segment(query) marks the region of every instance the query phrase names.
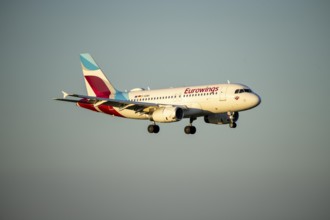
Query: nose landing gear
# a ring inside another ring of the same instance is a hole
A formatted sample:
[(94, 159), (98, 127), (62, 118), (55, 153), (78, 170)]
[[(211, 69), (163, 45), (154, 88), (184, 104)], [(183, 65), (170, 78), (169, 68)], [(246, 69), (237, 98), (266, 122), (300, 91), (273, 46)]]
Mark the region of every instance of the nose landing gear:
[(234, 122), (232, 123), (230, 123), (229, 126), (231, 128), (236, 128), (237, 126), (238, 125)]
[(238, 117), (238, 113), (236, 112), (227, 112), (228, 118), (229, 116), (229, 122), (230, 120), (229, 125), (229, 127), (232, 128), (236, 128), (237, 126), (236, 121)]

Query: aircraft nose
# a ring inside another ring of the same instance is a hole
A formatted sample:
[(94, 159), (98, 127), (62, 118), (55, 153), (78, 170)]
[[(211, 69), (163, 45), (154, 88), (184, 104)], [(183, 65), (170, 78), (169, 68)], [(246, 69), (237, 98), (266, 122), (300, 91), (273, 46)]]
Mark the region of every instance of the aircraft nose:
[(255, 107), (259, 105), (261, 103), (261, 99), (260, 96), (254, 93), (249, 97), (247, 104), (248, 104), (248, 108), (250, 109)]
[(251, 101), (253, 106), (254, 107), (258, 106), (261, 102), (261, 97), (259, 95), (255, 94), (254, 95), (254, 96)]

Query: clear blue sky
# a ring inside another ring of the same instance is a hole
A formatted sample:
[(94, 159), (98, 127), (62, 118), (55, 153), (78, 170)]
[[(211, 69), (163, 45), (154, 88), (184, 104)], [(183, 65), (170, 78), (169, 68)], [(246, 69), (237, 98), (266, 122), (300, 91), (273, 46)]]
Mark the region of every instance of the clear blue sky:
[[(1, 89), (2, 96), (0, 134), (1, 215), (8, 219), (121, 219), (125, 220), (218, 219), (329, 219), (330, 179), (329, 93), (330, 47), (330, 4), (326, 1), (108, 1), (14, 1), (3, 2), (0, 9)], [(81, 52), (90, 52), (117, 88), (125, 90), (140, 87), (163, 88), (175, 86), (222, 83), (228, 80), (248, 85), (262, 97), (262, 104), (255, 109), (241, 113), (237, 129), (207, 124), (201, 119), (196, 121), (197, 135), (184, 135), (183, 129), (189, 120), (162, 125), (159, 135), (148, 135), (146, 128), (149, 122), (120, 119), (78, 108), (70, 103), (54, 102), (52, 98), (61, 96), (60, 90), (85, 94), (79, 58)]]

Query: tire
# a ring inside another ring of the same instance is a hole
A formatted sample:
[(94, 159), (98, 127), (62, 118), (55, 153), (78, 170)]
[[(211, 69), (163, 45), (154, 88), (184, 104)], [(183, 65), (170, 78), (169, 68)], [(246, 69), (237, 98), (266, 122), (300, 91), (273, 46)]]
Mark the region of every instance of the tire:
[(147, 129), (149, 133), (154, 133), (155, 130), (154, 125), (149, 125)]
[(230, 123), (229, 126), (231, 128), (236, 128), (237, 126), (238, 125), (234, 122), (232, 123)]
[(184, 129), (184, 131), (186, 134), (190, 134), (191, 132), (191, 126), (186, 126)]
[(196, 132), (196, 127), (195, 126), (191, 126), (190, 130), (190, 134), (195, 134)]
[(154, 133), (158, 133), (160, 131), (160, 127), (158, 125), (154, 125)]

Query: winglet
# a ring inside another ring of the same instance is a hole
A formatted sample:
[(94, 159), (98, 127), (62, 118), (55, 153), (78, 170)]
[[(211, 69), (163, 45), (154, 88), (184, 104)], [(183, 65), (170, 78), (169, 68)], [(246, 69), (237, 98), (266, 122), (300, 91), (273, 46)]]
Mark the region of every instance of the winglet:
[(63, 99), (64, 99), (68, 96), (70, 95), (64, 91), (62, 91), (63, 95)]

